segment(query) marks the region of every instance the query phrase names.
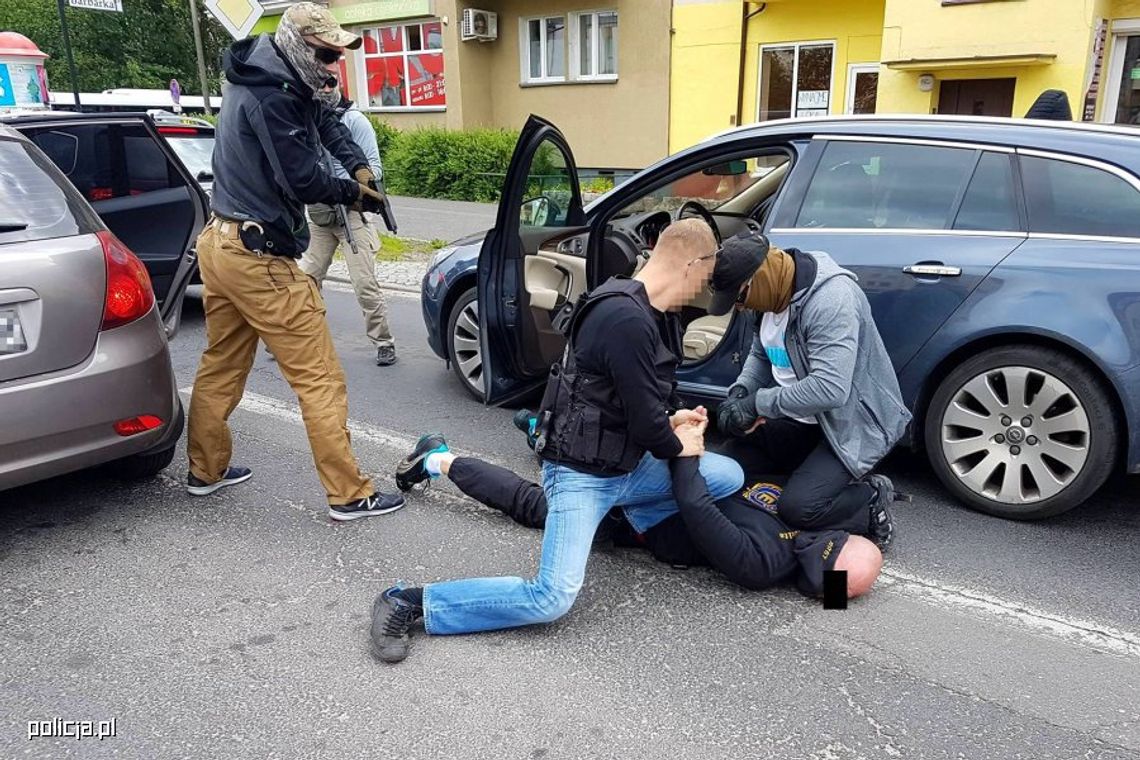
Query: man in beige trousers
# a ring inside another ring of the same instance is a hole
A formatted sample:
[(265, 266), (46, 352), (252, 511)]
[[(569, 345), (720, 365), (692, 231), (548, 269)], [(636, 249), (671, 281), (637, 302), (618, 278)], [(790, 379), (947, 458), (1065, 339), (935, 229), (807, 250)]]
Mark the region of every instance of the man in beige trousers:
[[(351, 233), (351, 242), (339, 220), (334, 208), (324, 204), (314, 204), (307, 207), (311, 238), (308, 249), (303, 253), (300, 268), (322, 286), (338, 246), (343, 253), (354, 292), (363, 314), (366, 333), (377, 349), (376, 362), (380, 367), (396, 363), (395, 344), (388, 325), (385, 300), (375, 274), (376, 254), (381, 244), (374, 227), (366, 221), (363, 213), (349, 209), (345, 211)], [(354, 107), (351, 101), (343, 99), (335, 111), (368, 161), (371, 169), (378, 181), (382, 181), (382, 166), (375, 132), (367, 117)], [(342, 165), (326, 154), (326, 162), (333, 167), (334, 175), (343, 179), (349, 178)]]
[[(240, 403), (260, 338), (275, 353), (283, 376), (297, 395), (318, 476), (327, 496), (329, 518), (342, 521), (389, 513), (404, 505), (401, 495), (380, 493), (359, 467), (351, 447), (345, 375), (336, 354), (322, 298), (314, 281), (296, 264), (310, 237), (304, 213), (305, 204), (326, 203), (379, 211), (382, 201), (367, 161), (342, 124), (326, 112), (323, 97), (335, 98), (337, 64), (346, 48), (359, 48), (361, 37), (342, 29), (327, 9), (312, 3), (297, 3), (285, 12), (273, 38), (265, 35), (235, 42), (225, 55), (226, 92), (216, 134), (212, 218), (199, 237), (197, 247), (203, 284), (207, 342), (196, 377), (189, 411), (187, 491), (194, 496), (205, 496), (251, 478), (251, 468), (232, 465), (233, 440), (227, 420)], [(321, 161), (323, 144), (351, 171), (352, 179), (332, 177)]]

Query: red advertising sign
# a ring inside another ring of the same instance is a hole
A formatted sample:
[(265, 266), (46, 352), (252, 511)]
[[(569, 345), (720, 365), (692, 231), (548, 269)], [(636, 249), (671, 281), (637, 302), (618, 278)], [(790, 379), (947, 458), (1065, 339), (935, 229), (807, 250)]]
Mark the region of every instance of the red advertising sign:
[(408, 59), (410, 79), (410, 105), (415, 106), (442, 106), (446, 104), (445, 85), (443, 70), (443, 54), (429, 54), (409, 55)]

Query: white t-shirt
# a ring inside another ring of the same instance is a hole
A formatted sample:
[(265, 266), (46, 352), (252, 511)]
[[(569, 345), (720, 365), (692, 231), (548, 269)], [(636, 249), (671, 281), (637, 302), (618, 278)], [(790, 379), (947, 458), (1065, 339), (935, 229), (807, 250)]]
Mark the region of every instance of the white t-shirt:
[[(788, 309), (778, 313), (765, 312), (762, 317), (759, 333), (762, 345), (771, 364), (773, 377), (777, 384), (782, 387), (789, 387), (798, 381), (787, 350), (785, 340), (785, 333), (788, 321)], [(800, 418), (796, 417), (797, 421), (808, 424), (817, 424), (815, 417)]]

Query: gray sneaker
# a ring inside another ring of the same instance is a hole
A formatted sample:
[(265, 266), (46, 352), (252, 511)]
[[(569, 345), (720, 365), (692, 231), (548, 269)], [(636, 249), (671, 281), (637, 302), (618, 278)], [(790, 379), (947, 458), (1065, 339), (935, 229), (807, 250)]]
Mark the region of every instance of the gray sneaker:
[(397, 360), (396, 352), (394, 346), (380, 346), (377, 350), (376, 362), (378, 366), (389, 366), (395, 364)]

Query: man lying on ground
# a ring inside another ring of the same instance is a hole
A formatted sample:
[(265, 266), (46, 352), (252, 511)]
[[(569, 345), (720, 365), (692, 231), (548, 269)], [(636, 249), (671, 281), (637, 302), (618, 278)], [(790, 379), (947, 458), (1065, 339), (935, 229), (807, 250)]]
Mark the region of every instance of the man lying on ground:
[[(854, 598), (870, 591), (882, 566), (882, 554), (867, 538), (836, 530), (800, 531), (789, 529), (775, 514), (780, 487), (757, 481), (746, 472), (746, 487), (737, 494), (715, 502), (711, 497), (696, 458), (676, 458), (670, 461), (673, 491), (680, 511), (638, 535), (617, 506), (611, 511), (598, 535), (622, 547), (644, 546), (658, 559), (675, 566), (711, 566), (739, 585), (755, 591), (794, 581), (803, 594), (821, 596), (824, 570), (846, 570), (848, 598)], [(400, 490), (446, 475), (463, 493), (531, 528), (544, 528), (548, 503), (542, 485), (525, 480), (509, 470), (476, 458), (455, 456), (441, 434), (422, 436), (415, 450), (404, 460), (396, 476)], [(395, 643), (374, 621), (371, 634), (374, 654)], [(894, 491), (881, 495), (884, 499), (894, 498)]]

